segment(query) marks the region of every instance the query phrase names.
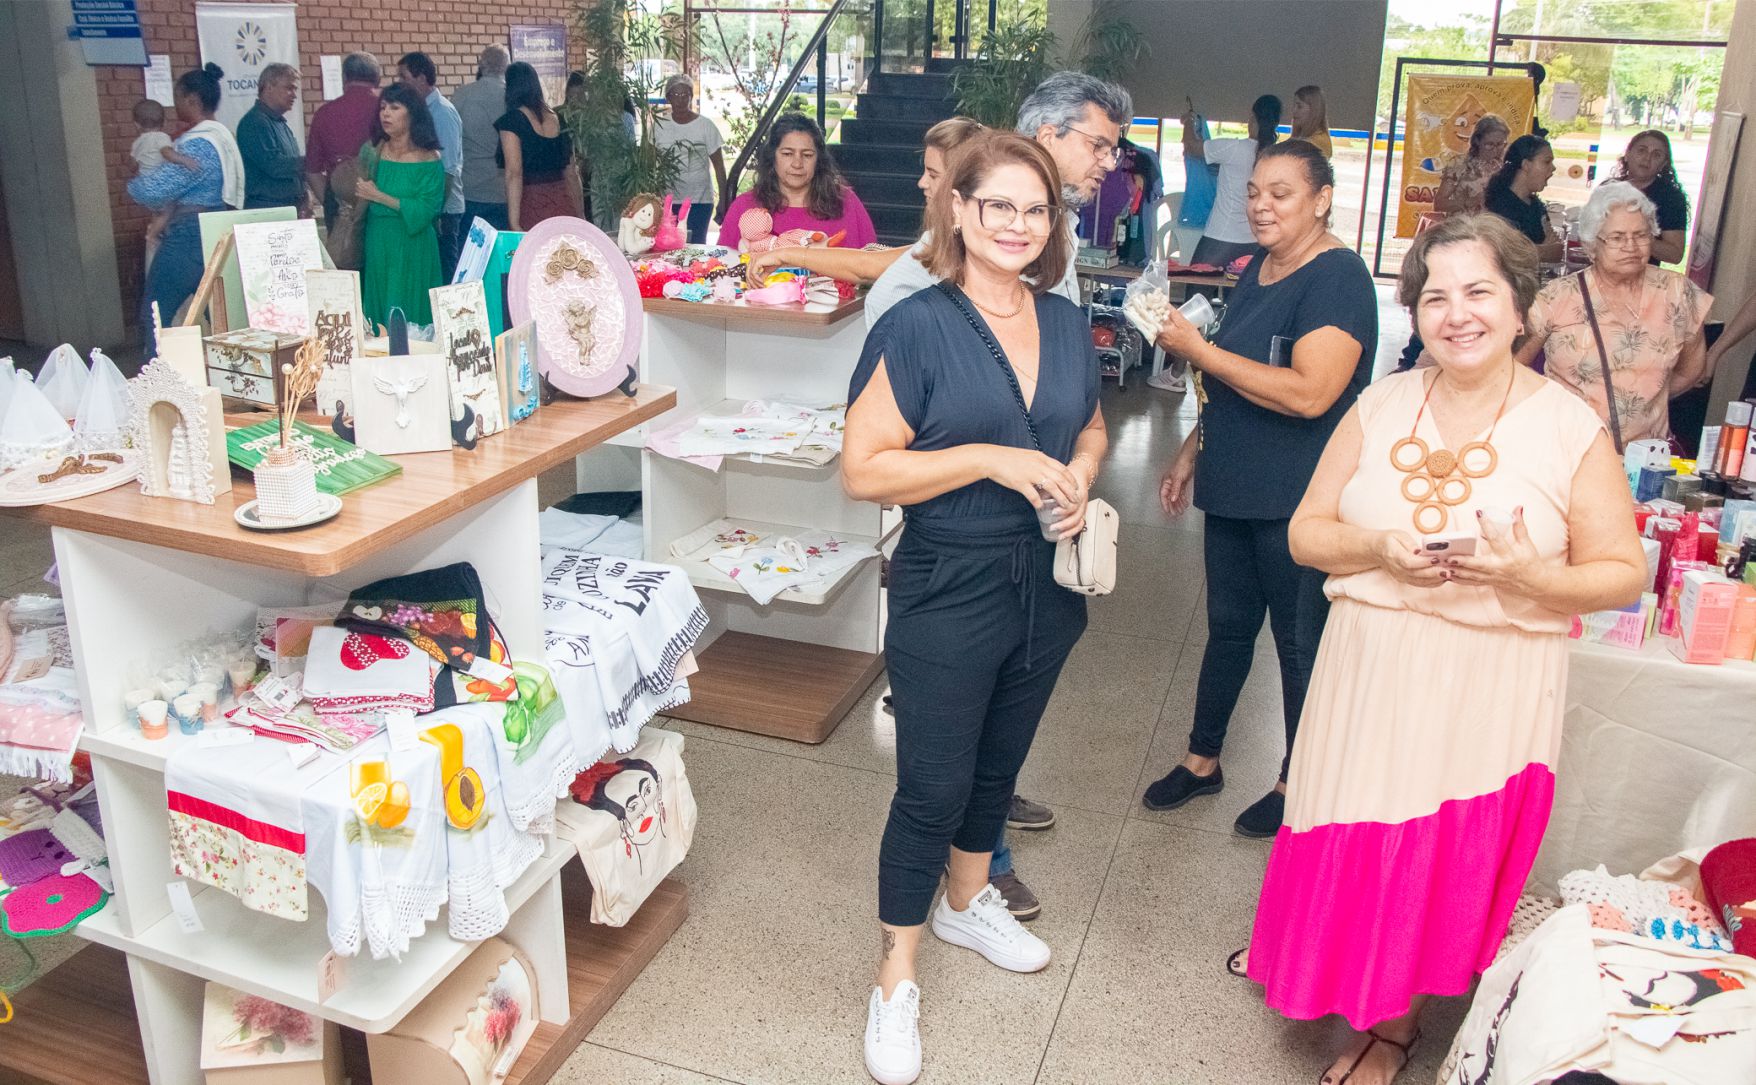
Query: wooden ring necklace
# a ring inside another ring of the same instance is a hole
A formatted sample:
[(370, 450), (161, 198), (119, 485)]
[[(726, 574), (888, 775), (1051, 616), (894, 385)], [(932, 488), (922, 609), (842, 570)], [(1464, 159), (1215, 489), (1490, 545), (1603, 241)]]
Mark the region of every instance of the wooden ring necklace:
[(1442, 374), (1436, 376), (1427, 390), (1409, 435), (1392, 446), (1389, 457), (1392, 466), (1406, 476), (1401, 483), (1401, 495), (1416, 506), (1411, 519), (1419, 535), (1431, 535), (1444, 531), (1450, 524), (1450, 508), (1463, 504), (1472, 494), (1472, 480), (1489, 476), (1497, 467), (1499, 455), (1491, 443), (1497, 425), (1505, 411), (1517, 373), (1515, 366), (1510, 375), (1505, 393), (1486, 437), (1466, 444), (1455, 453), (1443, 448), (1432, 450), (1417, 434), (1420, 421)]

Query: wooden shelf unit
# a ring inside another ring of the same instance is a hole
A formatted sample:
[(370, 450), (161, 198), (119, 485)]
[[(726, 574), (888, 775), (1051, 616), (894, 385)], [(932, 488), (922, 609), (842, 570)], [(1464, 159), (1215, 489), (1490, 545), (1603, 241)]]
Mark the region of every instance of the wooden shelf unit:
[[(882, 669), (883, 596), (879, 561), (870, 560), (837, 574), (822, 585), (790, 589), (764, 607), (701, 561), (682, 563), (701, 592), (711, 622), (696, 652), (701, 671), (690, 679), (692, 701), (673, 716), (812, 744), (825, 740), (851, 705)], [(824, 405), (843, 402), (866, 335), (861, 300), (812, 311), (647, 300), (640, 379), (677, 388), (676, 409), (642, 428), (647, 431), (758, 399), (786, 399)], [(645, 554), (652, 561), (671, 562), (669, 544), (712, 520), (829, 531), (876, 545), (895, 524), (874, 504), (853, 501), (843, 492), (837, 463), (821, 468), (728, 456), (717, 473), (621, 441), (598, 446), (578, 461), (579, 490), (641, 489)], [(764, 690), (746, 678), (752, 664), (769, 677)], [(777, 704), (767, 691), (786, 689), (785, 704)]]
[[(157, 1085), (197, 1082), (202, 986), (213, 979), (369, 1032), (391, 1028), (466, 957), (471, 945), (450, 939), (441, 916), (398, 961), (348, 960), (342, 987), (327, 1000), (317, 1000), (318, 965), (330, 949), (320, 894), (303, 925), (251, 912), (225, 893), (203, 889), (194, 896), (207, 931), (185, 936), (172, 916), (166, 884), (172, 880), (164, 779), (165, 758), (183, 738), (144, 741), (121, 708), (132, 665), (156, 666), (161, 650), (221, 631), (251, 629), (259, 606), (341, 602), (353, 588), (380, 578), (467, 560), (476, 568), (496, 624), (514, 658), (543, 660), (537, 475), (674, 406), (678, 396), (669, 388), (646, 385), (635, 396), (554, 402), (509, 431), (486, 439), (474, 450), (401, 456), (402, 475), (346, 496), (338, 519), (303, 531), (260, 535), (237, 527), (231, 511), (254, 496), (246, 480), (212, 506), (142, 497), (132, 485), (71, 502), (9, 511), (50, 525), (87, 725), (81, 745), (91, 756), (116, 891), (103, 910), (78, 927), (79, 934), (124, 953), (148, 1080)], [(540, 1020), (557, 1029), (570, 1028), (569, 942), (560, 873), (574, 852), (553, 839), (539, 859), (506, 891), (512, 917), (501, 936), (524, 951), (537, 971)], [(46, 1016), (30, 1027), (70, 1052), (83, 1046), (85, 1022)], [(0, 1043), (0, 1068), (15, 1068), (5, 1043)]]

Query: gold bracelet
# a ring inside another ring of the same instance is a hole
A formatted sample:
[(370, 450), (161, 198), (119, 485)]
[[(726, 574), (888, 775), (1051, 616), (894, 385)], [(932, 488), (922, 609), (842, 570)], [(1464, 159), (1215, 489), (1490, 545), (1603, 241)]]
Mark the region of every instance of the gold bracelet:
[(1085, 482), (1085, 488), (1088, 492), (1095, 484), (1098, 472), (1097, 463), (1094, 457), (1087, 453), (1079, 453), (1074, 456), (1068, 466), (1082, 459), (1087, 460), (1091, 466), (1090, 472)]

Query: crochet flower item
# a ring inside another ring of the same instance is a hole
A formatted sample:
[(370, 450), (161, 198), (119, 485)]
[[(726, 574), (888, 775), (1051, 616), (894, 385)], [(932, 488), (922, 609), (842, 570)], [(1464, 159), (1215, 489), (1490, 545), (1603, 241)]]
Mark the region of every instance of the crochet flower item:
[(87, 917), (102, 909), (108, 896), (95, 881), (83, 874), (68, 876), (56, 874), (0, 895), (0, 930), (14, 938), (50, 936), (71, 930)]

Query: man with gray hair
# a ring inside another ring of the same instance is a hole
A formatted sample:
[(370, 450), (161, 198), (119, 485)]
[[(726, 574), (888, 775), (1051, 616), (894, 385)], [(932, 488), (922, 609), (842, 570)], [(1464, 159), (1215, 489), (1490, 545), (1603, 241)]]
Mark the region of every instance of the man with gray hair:
[(471, 222), (478, 216), (499, 230), (509, 229), (507, 199), (503, 169), (495, 162), (500, 140), (493, 123), (505, 113), (505, 73), (510, 61), (506, 46), (496, 43), (482, 48), (478, 60), (477, 79), (453, 92), (451, 102), (461, 119), (463, 158), (462, 175), (463, 225), (466, 232)]
[(371, 126), (378, 109), (378, 90), (382, 71), (375, 56), (367, 51), (346, 54), (342, 62), (343, 95), (322, 105), (314, 113), (308, 133), (304, 167), (309, 188), (323, 201), (326, 223), (333, 223), (339, 207), (329, 185), (329, 175), (341, 161), (353, 160), (370, 137)]
[[(1054, 160), (1062, 181), (1062, 194), (1070, 213), (1063, 216), (1066, 227), (1065, 243), (1076, 251), (1078, 243), (1074, 235), (1075, 210), (1091, 202), (1104, 180), (1119, 162), (1121, 130), (1131, 121), (1132, 99), (1125, 89), (1081, 72), (1061, 70), (1045, 79), (1020, 107), (1017, 131), (1042, 143)], [(937, 281), (920, 263), (918, 246), (898, 259), (877, 281), (868, 293), (864, 310), (869, 327), (894, 304)], [(1070, 259), (1063, 279), (1051, 289), (1078, 304), (1080, 299), (1075, 262)]]
[(303, 175), (304, 158), (285, 116), (298, 104), (299, 72), (289, 64), (276, 62), (265, 66), (259, 74), (258, 99), (237, 124), (236, 139), (245, 172), (245, 208), (295, 206), (302, 216), (308, 212)]
[(1017, 131), (1042, 143), (1054, 159), (1063, 181), (1062, 198), (1071, 212), (1090, 204), (1107, 176), (1119, 163), (1121, 133), (1132, 120), (1132, 98), (1125, 89), (1078, 71), (1061, 71), (1049, 76), (1020, 106)]

